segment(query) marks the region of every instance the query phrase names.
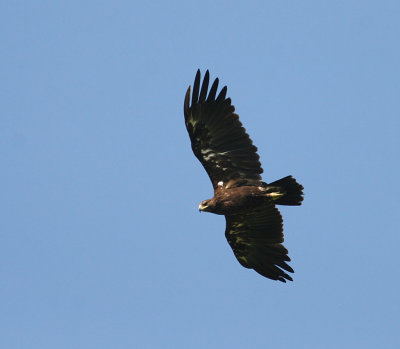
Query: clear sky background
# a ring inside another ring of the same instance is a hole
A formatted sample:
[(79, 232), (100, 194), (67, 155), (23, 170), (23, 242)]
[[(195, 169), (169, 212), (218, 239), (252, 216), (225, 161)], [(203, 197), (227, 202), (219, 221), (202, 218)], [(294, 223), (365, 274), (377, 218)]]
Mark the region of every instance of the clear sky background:
[[(348, 1), (86, 1), (2, 1), (0, 7), (1, 52), (0, 57), (0, 348), (37, 348), (400, 348), (400, 308), (399, 304), (400, 128), (400, 1)], [(269, 182), (292, 173), (305, 188), (305, 201), (302, 207), (280, 207), (284, 218), (286, 242), (295, 271), (293, 283), (284, 284), (268, 280), (238, 264), (224, 236), (224, 217), (198, 212), (197, 203), (212, 196), (212, 187), (205, 172), (192, 153), (183, 118), (183, 97), (198, 68), (210, 70), (211, 78), (219, 77), (259, 152), (264, 170), (263, 180)]]

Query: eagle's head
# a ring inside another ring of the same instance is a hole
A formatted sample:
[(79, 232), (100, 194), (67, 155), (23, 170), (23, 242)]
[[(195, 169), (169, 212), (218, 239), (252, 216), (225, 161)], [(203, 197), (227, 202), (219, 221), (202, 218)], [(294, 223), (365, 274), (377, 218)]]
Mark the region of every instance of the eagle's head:
[(210, 200), (205, 200), (200, 203), (199, 206), (199, 211), (202, 212), (202, 211), (207, 212), (211, 212), (213, 207), (211, 200), (209, 199)]

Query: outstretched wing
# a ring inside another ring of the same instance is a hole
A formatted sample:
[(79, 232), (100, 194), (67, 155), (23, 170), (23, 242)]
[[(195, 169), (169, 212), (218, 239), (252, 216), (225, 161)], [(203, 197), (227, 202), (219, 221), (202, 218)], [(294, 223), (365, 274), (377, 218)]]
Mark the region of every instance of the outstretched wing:
[(200, 73), (198, 69), (193, 88), (192, 100), (190, 105), (190, 86), (185, 96), (184, 107), (185, 122), (191, 141), (192, 149), (195, 155), (200, 161), (208, 174), (215, 189), (220, 181), (225, 182), (240, 178), (251, 180), (261, 180), (262, 170), (257, 150), (239, 120), (239, 116), (234, 113), (235, 108), (231, 104), (231, 99), (226, 97), (227, 90), (226, 85), (216, 98), (219, 79), (215, 79), (208, 94), (209, 74), (207, 69), (202, 85), (200, 89)]
[(279, 211), (272, 202), (267, 202), (257, 208), (240, 213), (226, 216), (226, 228), (225, 235), (236, 257), (242, 266), (252, 269), (265, 277), (275, 280), (285, 282), (293, 279), (285, 271), (293, 273), (293, 269), (285, 262), (290, 261), (287, 249), (281, 244), (284, 240), (282, 218)]

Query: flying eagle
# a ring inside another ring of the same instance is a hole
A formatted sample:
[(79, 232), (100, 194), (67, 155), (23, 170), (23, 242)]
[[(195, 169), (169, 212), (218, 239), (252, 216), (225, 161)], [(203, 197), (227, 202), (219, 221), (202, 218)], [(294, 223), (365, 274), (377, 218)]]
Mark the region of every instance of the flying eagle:
[(208, 69), (200, 88), (200, 70), (198, 70), (194, 82), (192, 97), (190, 102), (191, 86), (186, 93), (184, 103), (185, 124), (191, 141), (192, 150), (205, 169), (211, 180), (214, 190), (214, 197), (200, 203), (198, 210), (224, 215), (226, 220), (225, 235), (238, 261), (243, 267), (253, 269), (264, 277), (283, 282), (294, 280), (286, 272), (295, 272), (286, 262), (290, 261), (287, 249), (281, 244), (284, 240), (282, 216), (275, 205), (301, 205), (303, 198), (303, 188), (291, 175), (269, 184), (263, 182), (260, 175), (263, 171), (256, 148), (236, 114), (230, 98), (226, 98), (227, 86), (223, 87), (217, 97), (218, 78), (214, 81), (208, 93), (209, 79)]

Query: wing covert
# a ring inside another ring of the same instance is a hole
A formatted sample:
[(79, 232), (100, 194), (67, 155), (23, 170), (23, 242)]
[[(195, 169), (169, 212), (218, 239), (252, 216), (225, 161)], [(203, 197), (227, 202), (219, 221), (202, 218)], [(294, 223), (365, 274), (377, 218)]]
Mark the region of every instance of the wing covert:
[(235, 109), (231, 104), (231, 99), (226, 97), (227, 87), (223, 87), (217, 97), (219, 79), (215, 79), (207, 95), (209, 83), (209, 73), (207, 69), (201, 88), (200, 84), (200, 71), (198, 70), (195, 79), (191, 101), (190, 97), (191, 87), (187, 90), (184, 103), (185, 122), (189, 135), (193, 152), (202, 164), (208, 174), (215, 189), (220, 181), (226, 182), (240, 178), (260, 181), (262, 170), (256, 148), (239, 119), (238, 115), (234, 113)]

